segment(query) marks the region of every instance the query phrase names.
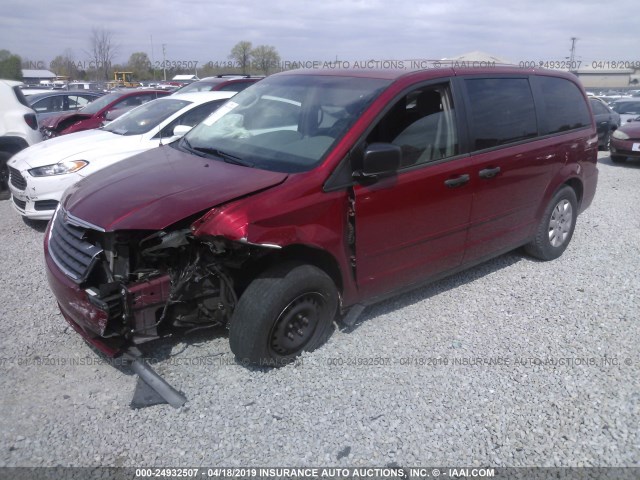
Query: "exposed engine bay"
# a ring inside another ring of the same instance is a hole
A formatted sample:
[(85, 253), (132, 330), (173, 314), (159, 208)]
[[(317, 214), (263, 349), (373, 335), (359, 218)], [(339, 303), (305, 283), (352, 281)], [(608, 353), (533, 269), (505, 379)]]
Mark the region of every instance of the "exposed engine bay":
[(204, 244), (193, 238), (187, 228), (167, 233), (163, 231), (144, 236), (123, 232), (108, 234), (104, 237), (104, 261), (97, 267), (89, 278), (88, 285), (97, 285), (96, 295), (90, 296), (92, 303), (104, 307), (109, 314), (109, 321), (105, 333), (119, 335), (137, 344), (166, 335), (174, 328), (191, 330), (226, 325), (230, 318), (237, 302), (236, 288), (233, 272), (237, 272), (250, 253), (246, 245), (234, 245), (223, 240), (212, 239)]
[[(189, 228), (179, 228), (168, 231), (128, 231), (102, 232), (74, 224), (72, 219), (57, 215), (53, 221), (50, 248), (53, 260), (87, 293), (88, 301), (106, 315), (88, 325), (93, 332), (115, 348), (123, 348), (165, 336), (177, 330), (186, 331), (227, 325), (236, 305), (238, 296), (250, 278), (243, 270), (247, 263), (261, 257), (268, 249), (215, 237), (204, 239), (194, 237)], [(84, 251), (87, 259), (77, 258), (79, 251)]]

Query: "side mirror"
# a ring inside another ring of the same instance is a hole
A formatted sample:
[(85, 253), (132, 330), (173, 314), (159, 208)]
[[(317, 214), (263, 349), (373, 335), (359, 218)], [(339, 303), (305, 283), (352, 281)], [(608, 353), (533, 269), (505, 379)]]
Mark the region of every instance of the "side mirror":
[(396, 172), (400, 167), (402, 159), (402, 152), (399, 146), (387, 143), (371, 143), (366, 149), (363, 156), (363, 166), (360, 175), (366, 178), (388, 175)]
[(180, 136), (180, 137), (184, 135), (192, 129), (192, 127), (187, 125), (178, 125), (174, 127), (173, 132), (173, 136)]
[(113, 109), (104, 113), (104, 118), (106, 122), (109, 122), (114, 120), (118, 116)]

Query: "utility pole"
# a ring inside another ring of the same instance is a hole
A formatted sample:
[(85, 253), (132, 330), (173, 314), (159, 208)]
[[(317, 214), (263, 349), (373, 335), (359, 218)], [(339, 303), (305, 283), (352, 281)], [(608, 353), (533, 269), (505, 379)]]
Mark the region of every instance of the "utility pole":
[(578, 39), (577, 37), (571, 37), (572, 44), (571, 49), (570, 59), (569, 66), (569, 71), (576, 70), (574, 65), (575, 57), (575, 46)]
[(153, 39), (152, 35), (150, 35), (151, 47), (151, 61), (153, 72), (153, 80), (155, 83), (156, 77), (155, 65), (154, 60), (154, 52)]
[(163, 56), (163, 78), (166, 83), (166, 44), (162, 44)]

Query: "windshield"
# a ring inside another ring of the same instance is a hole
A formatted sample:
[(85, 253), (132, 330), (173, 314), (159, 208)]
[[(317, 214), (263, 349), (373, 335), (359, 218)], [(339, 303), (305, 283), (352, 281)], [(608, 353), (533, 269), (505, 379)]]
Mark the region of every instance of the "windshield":
[(102, 129), (121, 135), (137, 135), (145, 133), (149, 131), (167, 118), (191, 103), (190, 101), (165, 98), (167, 99), (158, 99), (144, 104), (122, 116), (107, 125)]
[(616, 102), (611, 105), (611, 107), (614, 111), (620, 114), (640, 114), (640, 102)]
[(291, 173), (310, 170), (319, 164), (332, 145), (341, 137), (378, 94), (390, 84), (389, 80), (340, 76), (306, 75), (279, 75), (260, 81), (238, 94), (189, 132), (182, 143), (183, 148), (212, 156), (217, 159), (268, 170)]
[(102, 98), (97, 99), (86, 106), (78, 110), (77, 113), (93, 115), (95, 114), (114, 101), (121, 97), (124, 94), (120, 93), (114, 92), (101, 97)]

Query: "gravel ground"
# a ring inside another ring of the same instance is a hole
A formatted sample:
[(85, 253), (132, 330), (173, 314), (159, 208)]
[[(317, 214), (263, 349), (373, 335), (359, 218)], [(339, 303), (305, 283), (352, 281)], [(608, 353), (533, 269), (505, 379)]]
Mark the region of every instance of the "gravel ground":
[(336, 332), (322, 349), (304, 355), (298, 363), (276, 370), (248, 369), (234, 362), (224, 330), (158, 343), (144, 352), (156, 358), (155, 369), (190, 399), (179, 411), (164, 404), (134, 411), (128, 407), (137, 381), (130, 371), (106, 363), (64, 323), (46, 283), (42, 254), (43, 226), (24, 223), (6, 201), (0, 202), (0, 265), (3, 287), (0, 294), (0, 466), (373, 466), (459, 465), (472, 466), (640, 466), (640, 275), (639, 162), (617, 166), (601, 153), (599, 188), (592, 207), (579, 218), (573, 241), (561, 259), (543, 264), (514, 252), (440, 282), (367, 309), (354, 329)]

